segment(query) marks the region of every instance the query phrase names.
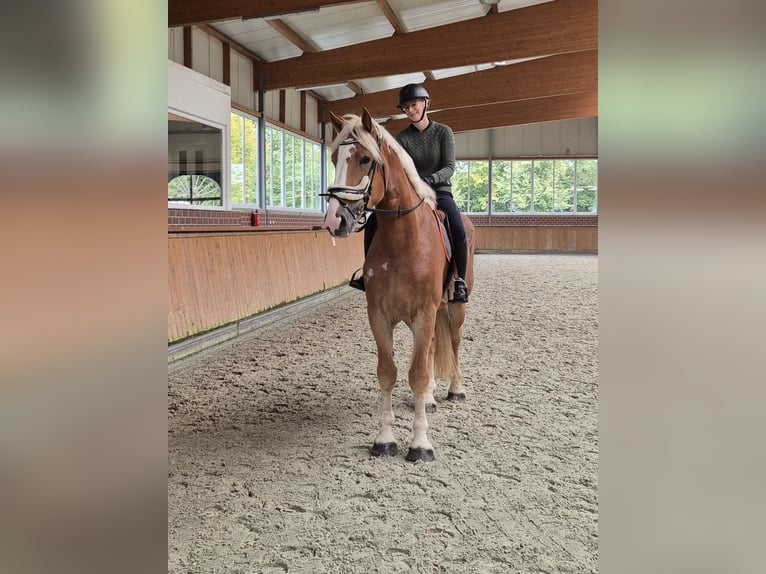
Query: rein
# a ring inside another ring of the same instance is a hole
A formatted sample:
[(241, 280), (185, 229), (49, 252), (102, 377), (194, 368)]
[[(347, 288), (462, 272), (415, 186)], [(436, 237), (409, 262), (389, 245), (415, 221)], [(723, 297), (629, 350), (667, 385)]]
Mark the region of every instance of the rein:
[(395, 210), (391, 209), (387, 209), (371, 208), (365, 207), (365, 211), (376, 213), (397, 213), (397, 218), (407, 214), (417, 209), (420, 205), (424, 203), (425, 198), (421, 196), (421, 200), (414, 206), (410, 208), (403, 210), (399, 208)]

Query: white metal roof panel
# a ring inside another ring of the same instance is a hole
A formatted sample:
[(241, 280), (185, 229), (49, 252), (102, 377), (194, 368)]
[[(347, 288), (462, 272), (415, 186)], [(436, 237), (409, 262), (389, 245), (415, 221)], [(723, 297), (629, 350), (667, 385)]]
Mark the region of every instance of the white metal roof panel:
[(425, 75), (419, 72), (418, 73), (402, 74), (389, 76), (375, 77), (358, 80), (355, 82), (361, 86), (365, 93), (369, 93), (387, 90), (401, 87), (409, 83), (423, 83), (425, 80)]
[(344, 84), (336, 84), (334, 85), (310, 88), (323, 98), (328, 101), (350, 98), (356, 95), (354, 92)]
[(503, 12), (524, 7), (545, 3), (554, 0), (501, 0), (498, 4), (498, 12)]
[(489, 6), (482, 5), (476, 0), (442, 0), (438, 1), (428, 0), (389, 0), (390, 5), (398, 15), (405, 29), (409, 32), (435, 27), (484, 16), (489, 10)]
[(268, 62), (276, 61), (302, 55), (302, 51), (274, 29), (263, 19), (254, 19), (241, 21), (229, 21), (215, 24), (213, 27), (259, 57)]
[(378, 39), (390, 37), (395, 31), (375, 2), (364, 2), (358, 4), (330, 7), (321, 7), (318, 12), (303, 13), (285, 16), (284, 20), (292, 27), (303, 36), (310, 39), (321, 50), (329, 50)]

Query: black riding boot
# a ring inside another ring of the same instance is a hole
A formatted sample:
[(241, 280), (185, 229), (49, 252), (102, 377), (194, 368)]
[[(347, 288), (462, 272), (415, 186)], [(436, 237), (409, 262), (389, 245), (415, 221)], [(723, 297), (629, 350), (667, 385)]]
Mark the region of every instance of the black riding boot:
[(454, 282), (454, 293), (451, 302), (464, 303), (468, 302), (468, 289), (465, 280), (467, 265), (467, 250), (468, 252), (467, 239), (460, 242), (456, 242), (453, 246), (453, 258), (456, 264), (458, 275)]

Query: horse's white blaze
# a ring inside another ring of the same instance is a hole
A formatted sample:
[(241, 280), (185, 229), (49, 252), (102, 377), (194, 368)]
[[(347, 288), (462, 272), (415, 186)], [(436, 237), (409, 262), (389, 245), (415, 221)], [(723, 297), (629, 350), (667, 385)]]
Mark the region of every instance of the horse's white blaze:
[(351, 156), (355, 151), (355, 146), (350, 145), (339, 146), (337, 160), (335, 166), (335, 177), (333, 186), (338, 187), (343, 187), (347, 185), (348, 169), (348, 163), (350, 162)]
[(388, 266), (388, 262), (384, 262), (386, 263), (383, 263), (382, 267), (383, 271), (387, 271)]
[(392, 405), (392, 390), (387, 392), (383, 391), (381, 393), (381, 426), (380, 431), (374, 442), (378, 444), (386, 444), (397, 443), (393, 433), (394, 415)]
[(334, 198), (330, 198), (328, 202), (327, 211), (325, 217), (325, 225), (331, 232), (335, 232), (339, 227), (341, 222), (341, 218), (337, 215), (337, 211), (340, 206), (340, 204), (338, 200)]

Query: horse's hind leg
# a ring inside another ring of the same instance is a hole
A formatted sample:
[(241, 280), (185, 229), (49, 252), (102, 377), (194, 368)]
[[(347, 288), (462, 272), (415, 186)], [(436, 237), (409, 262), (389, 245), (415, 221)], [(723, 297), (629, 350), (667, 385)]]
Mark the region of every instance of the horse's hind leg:
[(381, 317), (370, 315), (370, 323), (377, 347), (378, 362), (377, 367), (377, 374), (380, 390), (380, 430), (374, 441), (371, 451), (372, 456), (395, 456), (399, 453), (396, 439), (393, 433), (394, 417), (392, 405), (392, 392), (396, 382), (397, 370), (393, 355), (393, 327)]
[(462, 374), (459, 362), (459, 348), (462, 338), (462, 328), (465, 318), (465, 305), (452, 305), (449, 310), (450, 314), (450, 334), (455, 366), (454, 372), (450, 378), (450, 385), (448, 391), (448, 400), (457, 401), (464, 401), (466, 397), (465, 391), (462, 382)]

